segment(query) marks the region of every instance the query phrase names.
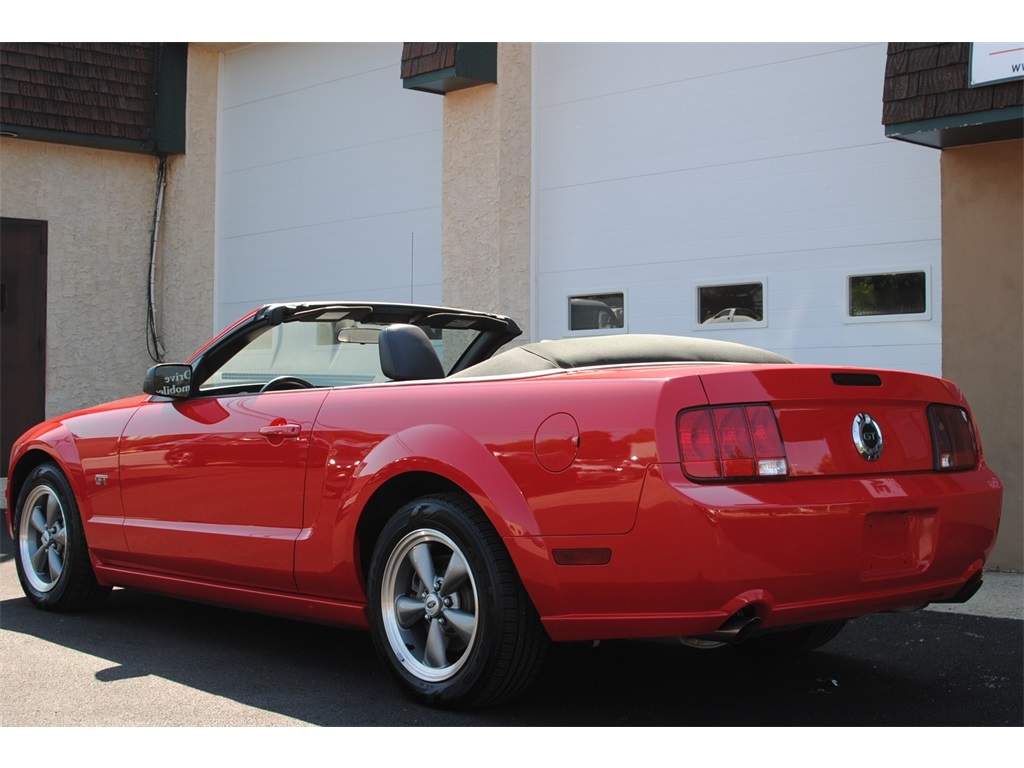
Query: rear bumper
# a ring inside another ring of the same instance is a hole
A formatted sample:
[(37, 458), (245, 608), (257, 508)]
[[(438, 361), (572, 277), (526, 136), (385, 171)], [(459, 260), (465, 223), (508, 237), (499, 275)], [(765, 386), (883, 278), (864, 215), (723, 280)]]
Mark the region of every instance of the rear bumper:
[[(634, 529), (622, 536), (526, 537), (505, 540), (551, 637), (556, 641), (709, 634), (741, 609), (757, 614), (763, 628), (820, 622), (964, 598), (964, 586), (978, 578), (996, 539), (1001, 505), (1001, 483), (987, 467), (967, 472), (864, 478), (811, 478), (732, 486), (694, 485), (683, 476), (677, 464), (651, 465), (645, 479)], [(607, 548), (612, 554), (606, 565), (555, 565), (553, 550)]]

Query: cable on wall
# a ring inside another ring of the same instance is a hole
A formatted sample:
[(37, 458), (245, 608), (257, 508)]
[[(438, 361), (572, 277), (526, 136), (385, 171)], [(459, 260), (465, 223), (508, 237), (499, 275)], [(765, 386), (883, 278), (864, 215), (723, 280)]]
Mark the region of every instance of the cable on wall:
[(159, 233), (164, 196), (167, 182), (167, 156), (160, 156), (157, 177), (157, 188), (150, 247), (149, 268), (149, 277), (147, 295), (147, 350), (153, 362), (164, 362), (165, 349), (160, 338), (155, 297), (155, 279)]

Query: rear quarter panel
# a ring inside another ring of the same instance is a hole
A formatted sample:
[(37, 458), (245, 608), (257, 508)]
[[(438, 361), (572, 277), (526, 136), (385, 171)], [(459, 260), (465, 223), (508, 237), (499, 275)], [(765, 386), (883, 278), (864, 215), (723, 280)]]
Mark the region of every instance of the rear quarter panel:
[[(306, 536), (297, 547), (297, 578), (301, 589), (312, 587), (318, 595), (359, 578), (354, 534), (359, 515), (377, 488), (405, 472), (428, 472), (445, 478), (473, 496), (502, 537), (625, 534), (633, 527), (647, 467), (657, 459), (656, 424), (661, 416), (663, 379), (631, 379), (572, 373), (537, 378), (400, 384), (334, 390), (319, 414), (307, 485)], [(705, 401), (698, 379), (694, 376), (673, 381), (677, 397), (691, 404)]]

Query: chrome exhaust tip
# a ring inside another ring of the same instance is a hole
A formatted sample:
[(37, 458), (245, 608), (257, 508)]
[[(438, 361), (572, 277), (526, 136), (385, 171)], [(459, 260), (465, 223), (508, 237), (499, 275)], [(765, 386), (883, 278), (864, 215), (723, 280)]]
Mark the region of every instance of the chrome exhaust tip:
[(752, 615), (750, 607), (741, 610), (729, 618), (715, 631), (708, 634), (696, 636), (692, 639), (724, 644), (734, 644), (742, 642), (758, 629), (762, 621), (760, 617)]

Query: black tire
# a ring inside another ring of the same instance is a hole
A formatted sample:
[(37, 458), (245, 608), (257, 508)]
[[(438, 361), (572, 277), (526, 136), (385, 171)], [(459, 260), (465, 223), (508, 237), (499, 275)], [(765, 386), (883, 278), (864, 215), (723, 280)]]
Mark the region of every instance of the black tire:
[(45, 463), (32, 470), (20, 492), (13, 517), (16, 570), (24, 592), (31, 602), (41, 609), (63, 612), (87, 610), (98, 606), (109, 594), (111, 588), (100, 585), (95, 578), (77, 504), (67, 479), (55, 464)]
[(808, 653), (824, 645), (836, 637), (847, 624), (847, 619), (837, 621), (803, 626), (787, 630), (782, 630), (752, 637), (739, 643), (735, 647), (738, 652), (755, 656), (794, 656)]
[(542, 663), (549, 643), (547, 635), (501, 540), (480, 509), (464, 495), (450, 494), (420, 498), (402, 507), (386, 525), (374, 548), (369, 573), (369, 615), (375, 648), (389, 674), (406, 694), (420, 703), (451, 709), (468, 709), (494, 705), (521, 693), (533, 680)]

